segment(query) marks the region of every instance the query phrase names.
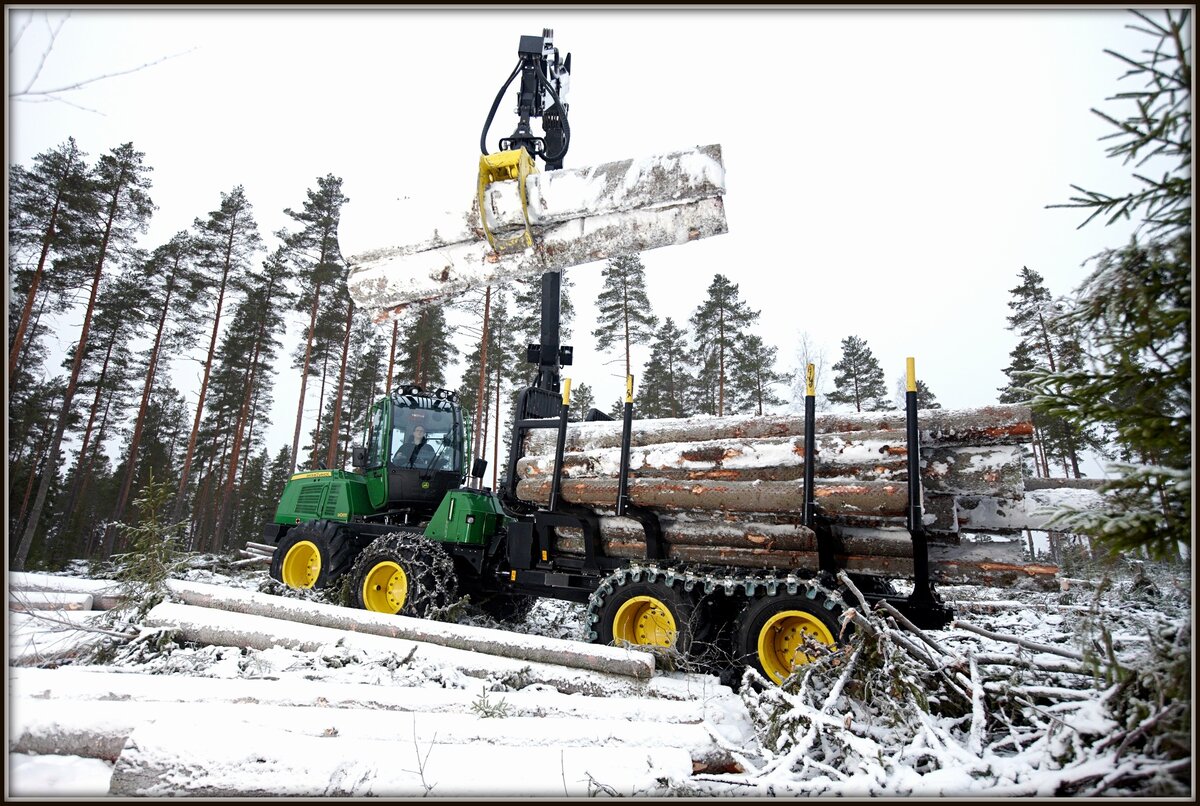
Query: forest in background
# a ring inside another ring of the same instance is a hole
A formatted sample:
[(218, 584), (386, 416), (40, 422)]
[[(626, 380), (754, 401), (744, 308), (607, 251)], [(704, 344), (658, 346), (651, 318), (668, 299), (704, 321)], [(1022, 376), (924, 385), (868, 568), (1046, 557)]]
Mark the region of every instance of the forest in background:
[[(344, 466), (372, 401), (399, 382), (458, 389), (466, 411), (474, 413), (476, 453), (498, 468), (506, 451), (504, 430), (514, 391), (529, 380), (524, 345), (537, 340), (538, 285), (534, 281), (467, 295), (451, 305), (414, 311), (382, 332), (356, 311), (346, 292), (346, 263), (336, 243), (342, 179), (321, 176), (267, 247), (242, 186), (220, 195), (219, 205), (162, 245), (140, 240), (153, 214), (151, 167), (131, 142), (92, 157), (70, 140), (9, 171), (9, 556), (12, 567), (56, 567), (73, 557), (103, 557), (121, 549), (118, 523), (137, 525), (130, 504), (152, 477), (175, 488), (171, 511), (190, 550), (220, 551), (257, 536), (293, 469)], [(1152, 157), (1169, 162), (1162, 180), (1135, 174), (1143, 189), (1118, 197), (1084, 190), (1068, 204), (1104, 217), (1142, 216), (1143, 236), (1097, 257), (1093, 272), (1071, 296), (1053, 296), (1036, 271), (1021, 266), (1011, 296), (1008, 326), (1018, 339), (998, 402), (1034, 401), (1036, 429), (1031, 474), (1080, 476), (1080, 457), (1089, 450), (1117, 461), (1112, 512), (1069, 516), (1064, 523), (1123, 547), (1147, 546), (1166, 553), (1190, 539), (1190, 233), (1190, 64), (1182, 36), (1187, 14), (1162, 24), (1138, 13), (1157, 45), (1149, 57), (1123, 58), (1147, 89), (1117, 96), (1137, 110), (1111, 118), (1119, 138), (1109, 154), (1139, 166)], [(778, 349), (752, 332), (756, 313), (728, 277), (716, 273), (688, 322), (659, 321), (643, 289), (641, 260), (629, 255), (606, 263), (594, 339), (597, 349), (623, 354), (627, 374), (639, 375), (635, 410), (640, 418), (768, 412), (798, 396), (795, 374), (779, 368)], [(897, 404), (868, 344), (846, 335), (823, 404), (873, 411)], [(302, 378), (291, 445), (267, 445), (273, 382), (283, 372)], [(196, 365), (195, 388), (176, 389), (166, 368), (186, 362)], [(614, 411), (579, 383), (573, 409)], [(799, 365), (826, 361), (801, 333), (794, 346)], [(302, 324), (303, 340), (285, 345), (288, 316)], [(649, 347), (649, 360), (637, 368), (629, 358), (633, 344)], [(61, 362), (50, 342), (54, 331), (71, 347)], [(564, 284), (564, 324), (570, 329), (569, 281)], [(921, 389), (923, 406), (938, 405), (928, 387)]]

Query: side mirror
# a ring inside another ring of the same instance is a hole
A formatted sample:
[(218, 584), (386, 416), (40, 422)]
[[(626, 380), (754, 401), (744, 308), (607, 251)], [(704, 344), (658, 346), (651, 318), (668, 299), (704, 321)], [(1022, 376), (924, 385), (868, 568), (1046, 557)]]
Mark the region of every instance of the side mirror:
[(366, 468), (367, 464), (367, 450), (365, 446), (356, 446), (352, 448), (352, 466), (359, 468)]
[(471, 473), (472, 477), (481, 480), (485, 474), (487, 465), (487, 461), (482, 458), (476, 458), (473, 463)]

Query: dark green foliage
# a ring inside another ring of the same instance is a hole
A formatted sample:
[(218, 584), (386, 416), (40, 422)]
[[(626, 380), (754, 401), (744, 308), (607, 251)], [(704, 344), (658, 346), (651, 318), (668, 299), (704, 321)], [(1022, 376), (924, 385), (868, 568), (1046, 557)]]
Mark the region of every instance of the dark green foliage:
[(835, 390), (826, 396), (831, 403), (853, 405), (858, 412), (888, 410), (895, 407), (888, 397), (882, 368), (865, 341), (853, 335), (841, 340), (842, 358), (833, 366)]
[(121, 542), (127, 547), (126, 551), (113, 557), (115, 568), (114, 577), (119, 584), (124, 600), (123, 606), (135, 610), (135, 619), (143, 617), (153, 606), (162, 601), (166, 594), (166, 580), (182, 566), (180, 555), (185, 523), (170, 523), (167, 515), (174, 485), (155, 481), (151, 476), (136, 503), (137, 525), (120, 524)]
[(444, 308), (439, 305), (429, 305), (423, 307), (402, 327), (399, 340), (396, 373), (399, 378), (427, 389), (433, 389), (446, 386), (446, 368), (456, 360), (458, 351), (452, 340), (452, 335), (446, 320)]
[(1117, 95), (1114, 100), (1131, 101), (1136, 109), (1119, 118), (1098, 112), (1115, 127), (1108, 153), (1140, 168), (1152, 157), (1169, 164), (1160, 181), (1134, 174), (1144, 188), (1119, 199), (1092, 192), (1067, 204), (1093, 210), (1085, 223), (1104, 213), (1111, 220), (1141, 214), (1146, 240), (1135, 237), (1125, 246), (1103, 252), (1058, 322), (1077, 331), (1088, 360), (1073, 368), (1034, 372), (1028, 383), (1036, 410), (1063, 418), (1080, 428), (1099, 428), (1111, 432), (1121, 463), (1112, 467), (1115, 476), (1104, 487), (1111, 493), (1104, 511), (1061, 510), (1059, 524), (1092, 536), (1111, 553), (1142, 547), (1156, 557), (1175, 557), (1179, 544), (1190, 545), (1192, 528), (1191, 191), (1190, 86), (1188, 11), (1166, 11), (1159, 22), (1136, 10), (1136, 29), (1152, 38), (1154, 45), (1135, 57), (1111, 53), (1129, 68), (1126, 76), (1144, 80), (1143, 89)]
[(742, 353), (735, 365), (733, 376), (736, 392), (735, 410), (760, 415), (765, 414), (765, 407), (782, 405), (786, 402), (775, 392), (776, 386), (789, 382), (790, 376), (775, 370), (778, 349), (764, 344), (760, 336), (749, 334), (743, 341)]
[(721, 274), (716, 274), (707, 291), (707, 296), (690, 318), (696, 347), (692, 358), (698, 369), (695, 403), (699, 413), (721, 416), (727, 413), (736, 397), (732, 388), (732, 376), (740, 351), (744, 349), (745, 331), (752, 323), (757, 315), (739, 296), (738, 286)]
[(653, 337), (658, 320), (651, 310), (650, 302), (645, 291), (645, 268), (637, 255), (627, 255), (610, 259), (603, 270), (604, 286), (597, 298), (597, 325), (591, 334), (596, 340), (596, 350), (606, 351), (617, 345), (623, 349), (625, 375), (631, 374), (630, 352), (632, 345), (645, 343)]
[(596, 402), (593, 389), (589, 384), (582, 382), (572, 387), (570, 405), (571, 421), (582, 421), (588, 411), (596, 406)]
[(672, 318), (668, 317), (658, 331), (656, 340), (651, 346), (651, 353), (642, 376), (636, 384), (636, 407), (639, 417), (654, 418), (682, 418), (690, 413), (689, 402), (693, 397), (693, 380), (689, 372), (689, 355), (686, 332), (677, 327)]

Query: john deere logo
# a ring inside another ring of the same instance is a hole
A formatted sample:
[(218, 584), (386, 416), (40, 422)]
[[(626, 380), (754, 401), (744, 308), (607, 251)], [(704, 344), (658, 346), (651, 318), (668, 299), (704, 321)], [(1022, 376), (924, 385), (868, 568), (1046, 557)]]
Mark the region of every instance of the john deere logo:
[(424, 480), (421, 484), (421, 488), (424, 489), (429, 489), (430, 487), (430, 482)]

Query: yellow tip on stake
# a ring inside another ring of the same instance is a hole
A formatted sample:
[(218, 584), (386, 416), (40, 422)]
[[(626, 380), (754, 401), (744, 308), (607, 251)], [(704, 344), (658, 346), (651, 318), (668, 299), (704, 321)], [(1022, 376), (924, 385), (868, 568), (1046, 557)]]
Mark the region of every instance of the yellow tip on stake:
[(571, 378), (563, 378), (564, 384), (562, 394), (562, 404), (569, 407), (571, 383)]
[(907, 392), (917, 392), (917, 386), (915, 372), (915, 361), (914, 357), (909, 357), (906, 359), (907, 371)]
[(815, 397), (815, 364), (809, 363), (806, 368), (806, 396)]
[(625, 402), (629, 403), (633, 403), (633, 396), (634, 380), (632, 375), (627, 375), (626, 380), (626, 395)]

